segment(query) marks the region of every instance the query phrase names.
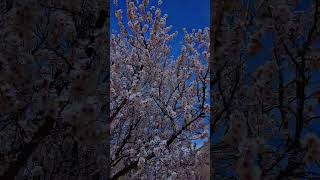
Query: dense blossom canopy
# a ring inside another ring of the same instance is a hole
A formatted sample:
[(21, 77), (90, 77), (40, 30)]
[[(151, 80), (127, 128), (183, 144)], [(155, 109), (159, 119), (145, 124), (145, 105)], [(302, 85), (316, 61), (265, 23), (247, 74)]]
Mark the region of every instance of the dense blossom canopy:
[(125, 8), (120, 8), (114, 0), (114, 5), (119, 8), (115, 12), (120, 32), (112, 32), (111, 41), (111, 133), (112, 178), (126, 176), (131, 178), (148, 179), (183, 179), (197, 176), (194, 170), (196, 162), (194, 157), (198, 153), (193, 144), (193, 140), (206, 138), (208, 134), (208, 119), (209, 107), (208, 103), (209, 77), (208, 59), (209, 55), (209, 28), (194, 30), (189, 33), (184, 29), (184, 40), (178, 58), (171, 57), (172, 48), (170, 42), (178, 32), (170, 32), (172, 26), (165, 25), (168, 15), (161, 13), (161, 0), (156, 7), (146, 0), (139, 2), (128, 0)]

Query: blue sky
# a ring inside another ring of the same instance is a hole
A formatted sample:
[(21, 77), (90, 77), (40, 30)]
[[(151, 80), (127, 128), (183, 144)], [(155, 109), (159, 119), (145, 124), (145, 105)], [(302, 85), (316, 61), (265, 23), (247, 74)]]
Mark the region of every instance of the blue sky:
[[(164, 0), (161, 9), (163, 14), (168, 14), (169, 16), (167, 23), (169, 25), (173, 25), (173, 31), (177, 30), (178, 32), (182, 30), (183, 27), (187, 28), (187, 30), (192, 30), (192, 28), (198, 29), (200, 28), (209, 27), (210, 23), (210, 0), (201, 0), (201, 4), (199, 0)], [(111, 29), (117, 29), (116, 25), (117, 26), (114, 15), (115, 9), (111, 1)], [(119, 0), (119, 7), (125, 7), (125, 0)], [(155, 2), (155, 0), (150, 0), (150, 2)]]
[[(199, 29), (199, 28), (203, 29), (210, 26), (210, 0), (163, 0), (161, 7), (162, 14), (168, 14), (167, 25), (173, 25), (172, 32), (178, 31), (178, 35), (173, 39), (171, 43), (172, 47), (172, 55), (176, 56), (180, 49), (180, 43), (183, 39), (183, 33), (181, 29), (186, 28), (189, 33), (193, 29)], [(111, 4), (111, 19), (110, 28), (118, 31), (117, 23), (116, 19), (114, 15), (115, 11), (115, 8), (112, 1)], [(122, 10), (126, 7), (125, 0), (119, 0), (119, 6)], [(155, 5), (157, 2), (157, 0), (150, 0), (150, 4)], [(123, 14), (125, 17), (125, 12)]]

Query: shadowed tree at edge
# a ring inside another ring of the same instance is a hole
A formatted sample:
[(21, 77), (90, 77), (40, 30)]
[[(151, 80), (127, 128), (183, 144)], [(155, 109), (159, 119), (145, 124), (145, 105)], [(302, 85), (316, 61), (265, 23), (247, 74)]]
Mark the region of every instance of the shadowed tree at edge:
[(319, 75), (320, 55), (317, 45), (319, 41), (320, 13), (319, 15), (320, 1), (310, 1), (310, 5), (305, 9), (300, 8), (302, 2), (291, 0), (249, 1), (216, 1), (213, 5), (214, 14), (212, 20), (212, 42), (210, 63), (211, 77), (212, 116), (211, 125), (211, 137), (216, 137), (210, 148), (211, 154), (211, 176), (215, 179), (225, 178), (246, 180), (271, 179), (319, 179), (320, 141), (317, 129), (319, 117), (320, 80)]
[(0, 179), (94, 179), (101, 178), (108, 179), (108, 168), (107, 164), (109, 155), (107, 137), (108, 99), (108, 57), (109, 49), (107, 35), (108, 1), (100, 0), (95, 1), (77, 0), (52, 1), (46, 0), (27, 0), (11, 1), (5, 0), (0, 2), (0, 130)]

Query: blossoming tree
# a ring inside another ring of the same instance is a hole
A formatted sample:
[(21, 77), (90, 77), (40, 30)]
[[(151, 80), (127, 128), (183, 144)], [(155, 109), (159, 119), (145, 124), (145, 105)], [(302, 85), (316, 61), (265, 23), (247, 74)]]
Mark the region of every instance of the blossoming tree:
[(117, 6), (117, 0), (113, 4), (118, 8), (115, 14), (120, 31), (112, 34), (110, 43), (111, 69), (111, 138), (110, 142), (111, 150), (111, 179), (127, 178), (148, 179), (177, 179), (196, 178), (197, 174), (194, 170), (196, 163), (195, 156), (198, 152), (193, 146), (193, 140), (206, 138), (208, 134), (208, 116), (209, 108), (208, 104), (209, 70), (207, 61), (209, 57), (209, 29), (193, 31), (189, 33), (184, 29), (184, 41), (178, 58), (170, 57), (172, 49), (170, 42), (178, 32), (170, 32), (171, 27), (166, 25), (167, 15), (161, 12), (161, 0), (156, 7), (146, 0), (140, 2), (128, 0), (124, 9)]

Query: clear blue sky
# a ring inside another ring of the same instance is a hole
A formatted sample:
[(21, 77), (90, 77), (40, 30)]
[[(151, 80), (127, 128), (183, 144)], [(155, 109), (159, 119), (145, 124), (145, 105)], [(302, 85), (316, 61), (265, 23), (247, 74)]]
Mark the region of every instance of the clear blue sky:
[(165, 13), (169, 15), (167, 22), (168, 25), (173, 25), (173, 31), (179, 31), (175, 41), (172, 43), (173, 49), (173, 55), (176, 55), (180, 50), (179, 42), (181, 42), (183, 38), (182, 28), (186, 28), (189, 33), (194, 29), (203, 29), (210, 26), (210, 0), (163, 0), (163, 4), (162, 9), (163, 13)]

